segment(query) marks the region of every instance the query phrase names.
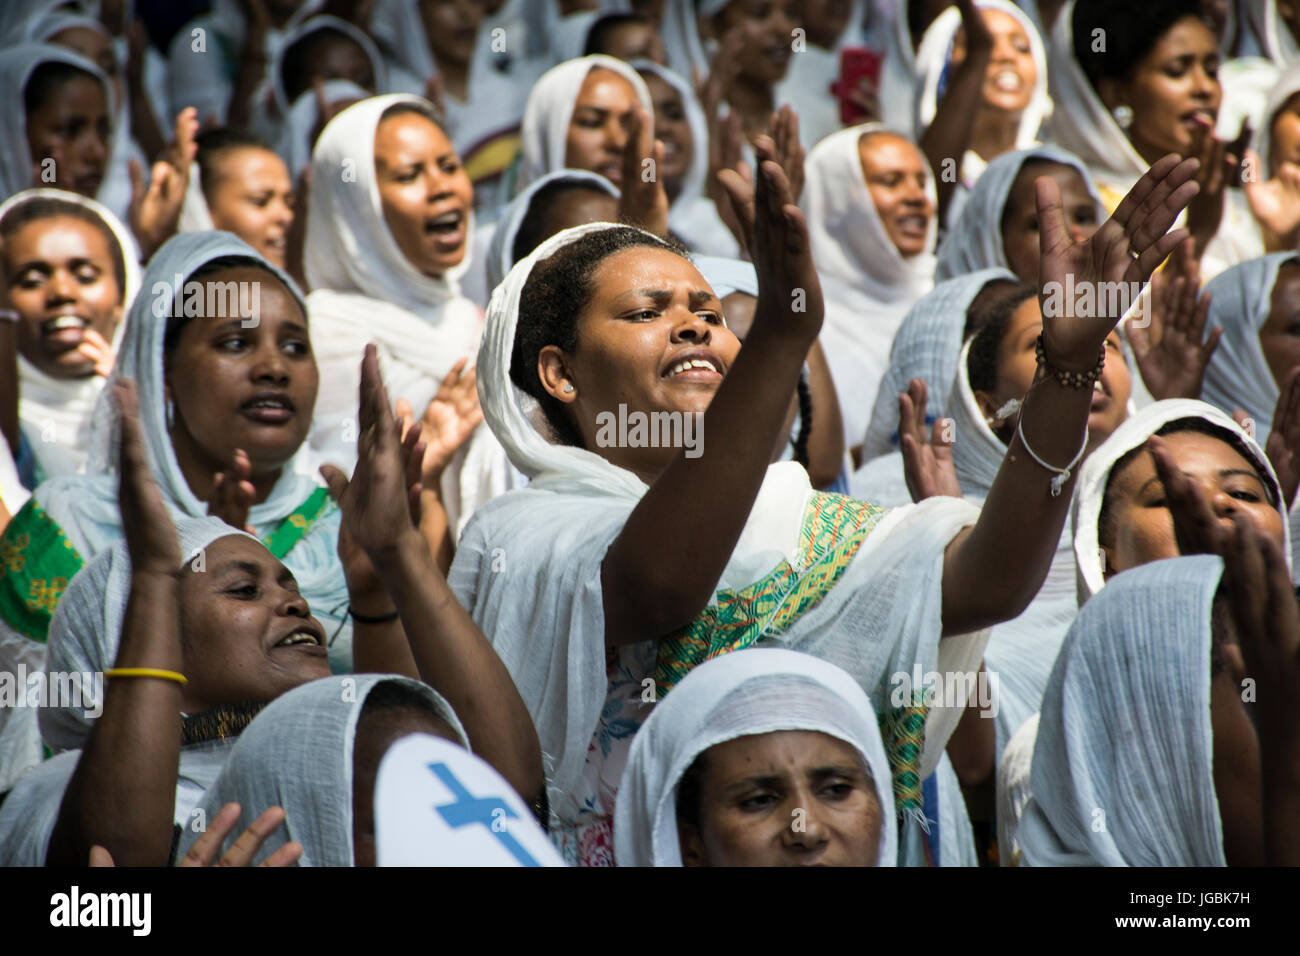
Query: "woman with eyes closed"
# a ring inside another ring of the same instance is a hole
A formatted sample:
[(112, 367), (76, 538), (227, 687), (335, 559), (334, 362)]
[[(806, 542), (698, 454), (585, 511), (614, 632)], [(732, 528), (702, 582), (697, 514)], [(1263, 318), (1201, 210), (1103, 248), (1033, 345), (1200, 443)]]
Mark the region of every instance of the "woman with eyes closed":
[[(382, 616), (392, 608), (380, 582), (353, 575), (351, 590), (338, 553), (339, 516), (322, 482), (313, 477), (303, 451), (319, 384), (302, 298), (290, 279), (233, 235), (217, 232), (177, 236), (155, 255), (129, 317), (112, 377), (138, 380), (144, 433), (167, 507), (175, 517), (217, 514), (238, 529), (251, 528), (289, 569), (327, 627), (333, 666), (340, 671), (353, 668), (348, 606), (361, 616)], [(116, 412), (106, 392), (95, 409), (88, 474), (45, 481), (10, 523), (0, 544), (8, 558), (0, 582), (0, 613), (8, 645), (21, 651), (30, 668), (43, 660), (50, 619), (68, 582), (86, 562), (121, 538), (126, 528), (116, 500), (117, 481), (110, 467)], [(177, 274), (198, 285), (199, 297), (182, 293), (172, 315), (172, 285)], [(256, 320), (241, 317), (256, 309)]]
[[(1122, 0), (1094, 0), (1067, 6), (1056, 21), (1049, 46), (1049, 78), (1055, 108), (1050, 126), (1053, 142), (1079, 156), (1089, 167), (1107, 208), (1111, 209), (1144, 168), (1160, 156), (1171, 152), (1200, 159), (1200, 195), (1188, 208), (1186, 224), (1195, 240), (1195, 255), (1208, 279), (1230, 266), (1263, 254), (1263, 235), (1242, 191), (1232, 186), (1243, 158), (1242, 144), (1218, 141), (1214, 131), (1224, 93), (1219, 80), (1220, 55), (1215, 35), (1204, 20), (1199, 0), (1154, 0), (1136, 5)], [(1095, 30), (1105, 31), (1106, 51), (1094, 49)]]
[[(768, 463), (807, 351), (820, 329), (823, 307), (804, 216), (793, 203), (771, 139), (760, 137), (757, 194), (751, 201), (739, 176), (722, 174), (753, 248), (760, 295), (743, 350), (720, 317), (720, 302), (692, 264), (665, 242), (635, 228), (596, 223), (555, 235), (517, 265), (495, 292), (478, 368), (485, 419), (531, 484), (487, 505), (466, 527), (448, 580), (512, 673), (551, 761), (552, 831), (570, 859), (608, 863), (610, 804), (632, 735), (658, 701), (703, 660), (762, 642), (811, 653), (847, 669), (871, 695), (892, 736), (916, 700), (887, 701), (885, 675), (914, 667), (964, 673), (977, 669), (987, 627), (1021, 613), (1040, 587), (1067, 513), (1067, 465), (1083, 443), (1092, 400), (1091, 375), (1099, 371), (1103, 344), (1119, 317), (1052, 316), (1044, 323), (1045, 369), (1025, 400), (1024, 421), (979, 515), (967, 502), (937, 498), (890, 511), (839, 496), (814, 493), (802, 467)], [(1093, 238), (1076, 246), (1068, 237), (1052, 180), (1040, 181), (1040, 210), (1047, 229), (1040, 270), (1044, 283), (1103, 262), (1108, 275), (1140, 281), (1186, 234), (1168, 227), (1193, 193), (1195, 164), (1167, 157)], [(901, 782), (899, 809), (910, 819), (923, 812), (919, 783), (933, 771), (961, 708), (935, 707), (918, 766), (893, 768)], [(920, 831), (909, 826), (903, 856), (914, 863), (924, 858)], [(1128, 238), (1145, 253), (1134, 260)]]
[(216, 128), (201, 133), (195, 138), (197, 153), (191, 169), (179, 226), (181, 232), (223, 231), (232, 233), (252, 246), (261, 256), (282, 269), (286, 267), (287, 241), (295, 216), (293, 188), (286, 164), (268, 145), (254, 136), (235, 130)]
[(946, 222), (951, 223), (970, 190), (990, 161), (1012, 150), (1025, 148), (1038, 143), (1040, 127), (1052, 111), (1047, 89), (1047, 62), (1043, 44), (1031, 19), (1014, 4), (1000, 0), (966, 1), (942, 12), (927, 29), (917, 49), (917, 138), (935, 170), (942, 170), (949, 157), (961, 156), (958, 177), (942, 176), (938, 184), (939, 204)]
[(827, 315), (821, 338), (839, 396), (847, 446), (857, 458), (888, 358), (889, 344), (909, 307), (933, 286), (936, 235), (935, 188), (925, 157), (910, 142), (876, 123), (839, 131), (819, 143), (808, 155), (806, 192), (802, 205), (810, 224), (814, 254), (827, 300)]
[(652, 714), (635, 738), (620, 788), (615, 823), (616, 856), (620, 866), (895, 866), (897, 851), (889, 767), (872, 703), (846, 672), (815, 657), (767, 648), (728, 654), (697, 667)]
[(129, 232), (116, 216), (95, 201), (61, 190), (38, 189), (21, 191), (0, 206), (0, 242), (6, 286), (0, 297), (17, 318), (18, 417), (22, 435), (17, 461), (30, 488), (49, 478), (85, 471), (93, 405), (112, 366), (125, 315), (139, 285), (138, 250)]
[[(473, 242), (473, 187), (427, 99), (396, 94), (369, 98), (344, 109), (325, 126), (312, 155), (312, 187), (308, 196), (304, 263), (311, 292), (307, 300), (322, 385), (309, 439), (316, 458), (348, 468), (355, 459), (357, 435), (352, 397), (359, 384), (357, 359), (368, 342), (376, 343), (392, 397), (406, 399), (419, 417), (426, 411), (454, 365), (476, 353), (482, 328), (482, 311), (462, 293), (461, 280), (470, 266), (468, 254)], [(509, 487), (509, 462), (486, 429), (478, 429), (436, 480), (431, 457), (426, 477), (440, 486), (453, 533), (477, 506)]]

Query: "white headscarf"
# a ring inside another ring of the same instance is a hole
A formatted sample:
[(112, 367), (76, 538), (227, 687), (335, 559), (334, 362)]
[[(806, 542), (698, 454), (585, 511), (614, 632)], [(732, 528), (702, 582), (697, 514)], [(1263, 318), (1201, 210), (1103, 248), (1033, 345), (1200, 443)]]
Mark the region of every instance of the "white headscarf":
[[(483, 321), (478, 307), (460, 294), (459, 279), (469, 267), (468, 254), (461, 264), (436, 277), (421, 273), (401, 252), (384, 219), (375, 170), (374, 147), (376, 130), (386, 109), (405, 103), (430, 111), (430, 103), (418, 97), (398, 94), (368, 98), (343, 110), (324, 128), (312, 155), (312, 180), (306, 226), (305, 271), (312, 291), (307, 300), (314, 334), (313, 343), (322, 383), (310, 442), (319, 457), (350, 470), (356, 454), (354, 422), (363, 350), (368, 341), (377, 343), (389, 396), (404, 397), (421, 414), (451, 366), (477, 349)], [(451, 525), (456, 528), (475, 507), (508, 486), (504, 457), (480, 428), (448, 469), (442, 486)], [(467, 247), (472, 243), (474, 224), (470, 218)]]
[(1262, 180), (1270, 177), (1272, 143), (1272, 126), (1278, 115), (1289, 99), (1300, 91), (1300, 60), (1296, 60), (1282, 73), (1268, 92), (1261, 119), (1255, 129), (1253, 147), (1259, 155), (1263, 165), (1262, 169), (1255, 171)]
[[(1129, 452), (1142, 446), (1148, 438), (1168, 423), (1187, 418), (1200, 419), (1223, 430), (1225, 440), (1244, 450), (1267, 479), (1285, 519), (1285, 504), (1274, 472), (1262, 448), (1227, 415), (1205, 402), (1182, 399), (1170, 399), (1157, 402), (1132, 415), (1096, 449), (1081, 466), (1075, 496), (1073, 521), (1075, 558), (1078, 569), (1078, 602), (1082, 604), (1102, 589), (1106, 582), (1099, 538), (1099, 524), (1106, 488), (1115, 464)], [(1291, 536), (1284, 521), (1284, 551), (1290, 560)]]
[[(311, 135), (320, 119), (314, 90), (306, 90), (301, 93), (289, 109), (283, 124), (277, 147), (277, 151), (288, 167), (291, 179), (295, 182), (311, 161), (312, 145)], [(365, 99), (373, 94), (348, 80), (327, 80), (323, 85), (326, 101), (332, 103), (347, 99)]]
[(589, 11), (583, 10), (559, 18), (550, 34), (550, 46), (553, 58), (557, 63), (584, 56), (584, 52), (592, 29), (602, 16), (601, 10)]
[(912, 305), (900, 324), (890, 347), (889, 361), (863, 441), (863, 462), (897, 449), (898, 415), (897, 397), (914, 377), (923, 379), (927, 386), (927, 416), (945, 417), (950, 401), (950, 391), (955, 380), (969, 308), (987, 284), (1000, 280), (1017, 283), (1016, 277), (1004, 266), (978, 266), (941, 282)]
[[(522, 291), (534, 266), (581, 237), (617, 226), (600, 222), (570, 229), (550, 238), (516, 265), (494, 292), (478, 364), (479, 394), (486, 420), (517, 468), (533, 479), (529, 488), (510, 493), (482, 509), (464, 531), (448, 581), (510, 670), (539, 732), (556, 814), (575, 816), (574, 794), (607, 693), (601, 562), (647, 487), (638, 477), (583, 448), (552, 444), (533, 424), (534, 402), (513, 386), (509, 374)], [(956, 532), (975, 518), (973, 508), (955, 499), (936, 499), (888, 513), (865, 540), (833, 589), (773, 642), (819, 656), (846, 669), (883, 704), (887, 699), (884, 675), (941, 659), (940, 671), (974, 670), (982, 650), (984, 633), (939, 640), (943, 549)], [(795, 463), (772, 464), (718, 588), (745, 588), (786, 561), (793, 567), (802, 562), (795, 548), (811, 491), (806, 472)], [(960, 714), (952, 708), (931, 710), (927, 741), (945, 742)], [(939, 751), (927, 746), (923, 770), (927, 776), (938, 762)]]
[(1255, 421), (1255, 436), (1268, 436), (1272, 426), (1272, 417), (1280, 392), (1261, 347), (1259, 334), (1271, 311), (1271, 299), (1280, 269), (1287, 262), (1300, 260), (1296, 251), (1272, 254), (1243, 263), (1226, 270), (1205, 286), (1213, 297), (1207, 324), (1222, 326), (1223, 335), (1206, 371), (1202, 395), (1205, 401), (1229, 413), (1240, 407)]
[[(85, 471), (93, 408), (106, 380), (97, 374), (76, 378), (60, 378), (49, 375), (19, 355), (20, 402), (19, 414), (41, 473), (46, 479)], [(96, 201), (65, 190), (38, 188), (19, 191), (0, 205), (0, 221), (30, 201), (53, 200), (78, 206), (101, 220), (116, 240), (124, 265), (125, 282), (122, 291), (122, 316), (109, 343), (116, 349), (122, 340), (129, 310), (140, 284), (139, 250), (129, 230), (113, 213)], [(53, 430), (47, 439), (46, 429)]]
[[(916, 53), (917, 82), (915, 91), (916, 133), (919, 138), (934, 120), (943, 91), (950, 77), (950, 61), (955, 37), (962, 24), (960, 11), (950, 6), (932, 22), (923, 35)], [(1015, 145), (1017, 149), (1023, 149), (1038, 142), (1040, 128), (1052, 112), (1052, 101), (1048, 94), (1048, 64), (1042, 40), (1034, 23), (1018, 6), (1006, 0), (981, 0), (976, 6), (981, 10), (998, 10), (1015, 18), (1027, 36), (1036, 71), (1033, 93), (1029, 103), (1021, 115)], [(968, 190), (985, 169), (988, 159), (968, 150), (962, 161), (962, 179), (958, 186), (959, 191)]]
[(1286, 23), (1282, 19), (1277, 9), (1276, 0), (1242, 0), (1246, 17), (1260, 42), (1263, 54), (1280, 67), (1286, 68), (1300, 60), (1300, 48)]
[[(0, 125), (0, 194), (7, 197), (33, 186), (33, 161), (28, 142), (26, 126), (25, 89), (34, 71), (42, 64), (56, 62), (73, 66), (89, 74), (100, 82), (104, 91), (106, 109), (112, 119), (115, 100), (109, 80), (95, 64), (68, 48), (48, 43), (25, 43), (0, 51), (0, 97), (10, 104)], [(103, 196), (109, 183), (110, 166), (118, 137), (114, 134), (110, 136), (105, 164), (105, 176), (96, 196)]]
[(881, 71), (878, 98), (880, 102), (883, 122), (890, 128), (904, 133), (909, 139), (914, 138), (915, 112), (913, 108), (917, 74), (916, 56), (907, 16), (907, 3), (902, 0), (874, 0), (875, 12), (888, 21), (884, 61)]
[(1095, 205), (1099, 225), (1109, 217), (1086, 166), (1073, 154), (1054, 146), (1042, 145), (1003, 154), (989, 163), (967, 195), (961, 211), (939, 247), (935, 274), (936, 282), (979, 269), (994, 268), (1008, 269), (1001, 228), (1002, 218), (1015, 180), (1026, 162), (1048, 161), (1069, 166), (1079, 173)]
[(596, 68), (605, 69), (615, 73), (630, 83), (653, 124), (654, 110), (649, 91), (640, 75), (625, 62), (605, 55), (593, 55), (563, 62), (545, 72), (530, 91), (524, 112), (522, 127), (522, 160), (515, 191), (520, 191), (547, 172), (565, 168), (567, 134), (578, 96), (589, 73)]
[(487, 288), (489, 292), (499, 284), (514, 265), (514, 247), (519, 231), (530, 212), (534, 196), (553, 183), (564, 183), (605, 193), (616, 199), (621, 193), (606, 177), (590, 171), (563, 168), (547, 173), (534, 181), (504, 207), (494, 227), (486, 264)]
[(669, 229), (695, 253), (734, 259), (741, 253), (737, 241), (721, 220), (713, 201), (707, 194), (708, 156), (709, 142), (706, 118), (690, 83), (674, 71), (648, 60), (637, 60), (630, 63), (638, 72), (652, 74), (671, 86), (680, 96), (693, 144), (693, 151), (691, 163), (683, 178), (681, 190), (669, 209)]
[[(376, 94), (388, 91), (387, 65), (386, 61), (369, 35), (352, 24), (332, 15), (317, 15), (302, 21), (296, 26), (286, 31), (280, 44), (270, 61), (269, 78), (274, 94), (274, 100), (282, 122), (287, 121), (292, 105), (286, 88), (283, 82), (283, 66), (286, 53), (297, 43), (313, 33), (325, 31), (344, 35), (359, 45), (369, 61), (373, 72)], [(313, 92), (310, 87), (299, 96)], [(363, 96), (372, 95), (364, 91)]]
[(1066, 639), (1044, 698), (1032, 763), (1030, 795), (1017, 832), (1025, 866), (1225, 866), (1218, 802), (1213, 780), (1210, 698), (1211, 612), (1224, 565), (1218, 556), (1199, 555), (1154, 562), (1121, 574), (1081, 610)]
[[(885, 231), (864, 178), (858, 144), (863, 135), (890, 132), (879, 124), (867, 124), (839, 131), (818, 143), (807, 156), (805, 193), (801, 204), (808, 222), (814, 259), (821, 279), (827, 312), (820, 338), (839, 394), (847, 444), (852, 448), (865, 433), (887, 363), (891, 341), (908, 308), (933, 286), (935, 260), (933, 251), (937, 234), (937, 217), (931, 216), (924, 252), (905, 259)], [(935, 190), (932, 178), (927, 180), (927, 193), (935, 206)]]
[(799, 730), (824, 733), (855, 747), (869, 773), (883, 814), (876, 866), (896, 865), (897, 837), (890, 770), (872, 703), (847, 672), (816, 658), (788, 651), (754, 649), (727, 654), (700, 665), (677, 685), (668, 699), (656, 706), (634, 739), (618, 795), (614, 830), (616, 859), (621, 866), (682, 866), (676, 810), (679, 782), (696, 758), (713, 746), (744, 736)]
[[(208, 789), (199, 805), (210, 821), (231, 801), (240, 804), (241, 815), (232, 832), (241, 834), (268, 806), (284, 807), (285, 822), (262, 843), (253, 862), (259, 864), (288, 842), (296, 841), (304, 847), (298, 866), (354, 866), (353, 819), (353, 751), (357, 726), (369, 694), (380, 685), (398, 684), (417, 698), (430, 713), (450, 724), (468, 750), (468, 741), (460, 721), (446, 701), (426, 683), (393, 675), (359, 674), (354, 676), (322, 678), (296, 687), (269, 703), (240, 735), (214, 784)], [(200, 835), (187, 827), (176, 853), (182, 858)]]
[(664, 0), (660, 29), (671, 70), (684, 77), (693, 77), (695, 69), (707, 77), (710, 67), (710, 52), (706, 50), (698, 30), (698, 18), (708, 18), (718, 15), (731, 0)]

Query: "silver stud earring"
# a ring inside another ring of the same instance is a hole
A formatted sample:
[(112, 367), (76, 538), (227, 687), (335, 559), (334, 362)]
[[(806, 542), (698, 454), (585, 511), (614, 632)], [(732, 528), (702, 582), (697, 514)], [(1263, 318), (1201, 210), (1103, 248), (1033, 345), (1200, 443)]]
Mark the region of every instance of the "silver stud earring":
[(1122, 130), (1127, 131), (1132, 125), (1134, 116), (1132, 108), (1127, 105), (1119, 105), (1112, 112), (1112, 116), (1117, 124)]
[(172, 430), (174, 427), (174, 403), (169, 397), (166, 401), (165, 410), (166, 423), (168, 430)]
[(574, 390), (571, 383), (565, 383), (562, 390), (566, 393), (570, 393)]

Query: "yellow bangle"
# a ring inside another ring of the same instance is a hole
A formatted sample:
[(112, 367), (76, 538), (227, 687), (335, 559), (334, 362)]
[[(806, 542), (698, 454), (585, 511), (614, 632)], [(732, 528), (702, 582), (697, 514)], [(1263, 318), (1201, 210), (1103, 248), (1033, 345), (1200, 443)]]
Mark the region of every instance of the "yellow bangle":
[(177, 672), (166, 669), (142, 668), (114, 668), (104, 672), (104, 677), (126, 677), (155, 678), (175, 682), (183, 686), (188, 683), (187, 678)]

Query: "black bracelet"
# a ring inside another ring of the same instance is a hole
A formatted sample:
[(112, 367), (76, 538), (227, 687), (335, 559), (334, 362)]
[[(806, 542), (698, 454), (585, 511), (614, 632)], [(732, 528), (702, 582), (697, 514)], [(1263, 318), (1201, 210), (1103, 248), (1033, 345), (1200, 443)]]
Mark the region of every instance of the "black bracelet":
[(399, 615), (397, 609), (387, 614), (373, 617), (361, 615), (355, 612), (349, 604), (348, 612), (352, 619), (357, 623), (373, 625), (387, 623), (396, 620)]

